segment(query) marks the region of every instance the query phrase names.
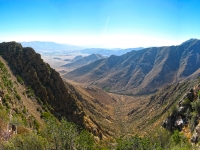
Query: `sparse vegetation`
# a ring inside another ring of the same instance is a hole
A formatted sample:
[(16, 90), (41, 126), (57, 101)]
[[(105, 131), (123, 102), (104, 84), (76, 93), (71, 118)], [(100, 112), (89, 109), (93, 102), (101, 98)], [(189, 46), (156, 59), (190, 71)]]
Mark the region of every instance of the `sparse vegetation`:
[(20, 95), (16, 93), (15, 95), (18, 100), (22, 100), (21, 99)]
[(109, 92), (111, 89), (111, 87), (110, 86), (107, 86), (103, 87), (103, 89), (105, 92)]
[(200, 100), (198, 100), (193, 102), (192, 103), (192, 109), (200, 115)]
[[(20, 149), (34, 149), (41, 150), (45, 149), (49, 150), (51, 149), (66, 150), (64, 149), (72, 150), (76, 149), (83, 150), (90, 150), (94, 149), (95, 145), (94, 139), (92, 135), (83, 129), (80, 133), (77, 128), (74, 124), (68, 122), (64, 119), (61, 120), (60, 123), (53, 117), (54, 118), (49, 118), (46, 123), (47, 123), (47, 127), (40, 132), (42, 133), (39, 134), (32, 132), (26, 128), (22, 127), (24, 126), (19, 126), (19, 130), (17, 135), (12, 137), (8, 142), (4, 142), (2, 143), (0, 148), (5, 149), (13, 149), (11, 150)], [(37, 124), (37, 122), (34, 123)]]
[(187, 97), (183, 102), (183, 105), (186, 106), (190, 105), (190, 101)]
[(149, 138), (146, 137), (142, 138), (136, 135), (137, 136), (130, 137), (128, 138), (118, 139), (117, 142), (118, 143), (117, 150), (126, 150), (139, 149), (144, 150), (151, 149), (155, 148), (153, 149), (158, 149), (162, 148), (157, 144), (159, 143), (152, 143)]
[(30, 98), (31, 97), (35, 97), (34, 92), (30, 86), (29, 86), (26, 91), (27, 96)]
[(17, 81), (21, 84), (24, 84), (24, 82), (22, 78), (18, 75), (15, 77), (17, 77)]
[(171, 109), (171, 111), (173, 114), (177, 112), (177, 110), (178, 110), (176, 105), (174, 104)]

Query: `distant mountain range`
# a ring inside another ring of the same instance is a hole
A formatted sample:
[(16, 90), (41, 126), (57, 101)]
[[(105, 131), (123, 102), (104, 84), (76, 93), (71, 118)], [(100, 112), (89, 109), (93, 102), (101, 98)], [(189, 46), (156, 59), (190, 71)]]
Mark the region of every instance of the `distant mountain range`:
[(32, 41), (30, 42), (21, 42), (22, 46), (25, 47), (31, 47), (35, 49), (35, 50), (40, 52), (43, 51), (64, 51), (62, 52), (70, 51), (79, 50), (84, 48), (72, 45), (66, 44), (61, 44), (53, 42), (46, 42), (36, 41)]
[(190, 79), (195, 78), (199, 75), (200, 69), (200, 40), (192, 39), (177, 46), (153, 47), (136, 51), (134, 50), (125, 54), (121, 56), (115, 56), (113, 55), (108, 58), (99, 60), (68, 73), (63, 77), (73, 80), (77, 82), (82, 82), (97, 86), (107, 91), (120, 93), (127, 94), (145, 94), (157, 91), (160, 88), (168, 84), (172, 83), (176, 83), (181, 81), (185, 79)]
[(71, 63), (66, 64), (61, 67), (72, 68), (76, 68), (81, 67), (88, 64), (100, 59), (106, 58), (106, 57), (99, 54), (91, 54), (91, 55), (83, 57), (82, 55), (76, 56), (73, 60), (72, 58)]
[(90, 48), (81, 50), (80, 52), (84, 54), (94, 54), (92, 53), (100, 54), (106, 56), (115, 55), (119, 56), (128, 52), (129, 52), (133, 50), (140, 50), (144, 48), (142, 47), (137, 47), (139, 48), (135, 48), (121, 49), (111, 49), (95, 48)]
[(94, 54), (100, 54), (105, 56), (116, 55), (121, 55), (133, 50), (138, 50), (143, 48), (141, 47), (137, 48), (121, 49), (115, 49), (97, 48), (86, 48), (72, 45), (66, 44), (61, 44), (53, 42), (48, 42), (36, 41), (33, 41), (29, 42), (21, 42), (22, 46), (25, 47), (30, 47), (34, 48), (35, 51), (40, 53), (49, 52), (53, 53), (56, 52), (62, 52), (62, 54), (76, 53), (89, 54), (87, 55)]

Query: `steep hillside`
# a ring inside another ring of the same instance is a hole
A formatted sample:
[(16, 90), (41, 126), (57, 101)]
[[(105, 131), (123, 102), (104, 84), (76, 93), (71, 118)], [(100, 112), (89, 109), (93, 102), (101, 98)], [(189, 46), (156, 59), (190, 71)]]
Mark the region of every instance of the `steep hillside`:
[(160, 47), (156, 47), (148, 48), (142, 50), (136, 51), (132, 51), (121, 56), (115, 56), (113, 55), (106, 59), (99, 60), (86, 66), (84, 66), (66, 74), (64, 77), (76, 81), (76, 82), (87, 83), (90, 85), (98, 86), (107, 91), (126, 94), (146, 94), (157, 91), (158, 89), (167, 85), (171, 83), (177, 83), (190, 76), (190, 79), (195, 78), (194, 73), (197, 75), (199, 74), (198, 70), (200, 65), (200, 58), (199, 60), (200, 52), (200, 41), (195, 39), (190, 41), (182, 44), (178, 46)]
[(32, 48), (23, 48), (20, 44), (13, 42), (7, 43), (0, 43), (0, 54), (8, 63), (14, 75), (18, 76), (23, 79), (25, 85), (29, 87), (29, 91), (32, 91), (35, 95), (38, 102), (46, 109), (50, 110), (56, 117), (61, 118), (62, 116), (66, 117), (68, 121), (71, 121), (82, 127), (86, 128), (89, 127), (96, 130), (95, 135), (102, 138), (103, 134), (101, 130), (96, 123), (91, 120), (89, 116), (87, 116), (83, 110), (81, 105), (76, 95), (70, 92), (72, 90), (68, 88), (67, 83), (64, 83), (62, 79), (57, 72), (53, 69), (47, 64), (43, 62), (40, 55), (36, 53)]
[[(11, 87), (8, 86), (7, 89), (1, 83), (1, 88), (2, 96), (1, 96), (6, 106), (10, 108), (11, 114), (14, 112), (16, 112), (17, 109), (23, 109), (28, 111), (28, 116), (31, 115), (38, 121), (41, 126), (45, 125), (44, 124), (43, 120), (40, 118), (41, 114), (41, 112), (37, 110), (39, 109), (42, 110), (41, 106), (37, 103), (37, 101), (32, 93), (30, 93), (29, 88), (24, 85), (22, 80), (20, 80), (20, 77), (15, 77), (9, 67), (5, 61), (2, 57), (0, 57), (1, 67), (3, 66), (3, 69), (1, 68), (4, 73), (1, 73), (1, 75), (3, 80), (4, 81), (0, 83), (9, 82)], [(14, 98), (9, 94), (13, 93), (9, 91), (11, 90), (12, 92), (14, 89)], [(9, 76), (7, 78), (7, 80), (5, 76)], [(6, 97), (8, 98), (5, 98)]]
[(38, 131), (43, 129), (45, 125), (44, 121), (41, 117), (42, 113), (44, 110), (37, 102), (34, 95), (29, 89), (29, 88), (24, 85), (22, 80), (19, 76), (15, 77), (12, 73), (9, 67), (2, 57), (0, 55), (0, 148), (2, 145), (2, 141), (6, 141), (10, 139), (13, 135), (18, 134), (23, 134), (32, 132), (34, 130)]
[[(114, 106), (115, 106), (117, 99), (116, 97), (101, 90), (97, 88), (91, 88), (73, 84), (74, 85), (70, 84), (70, 88), (75, 95), (77, 95), (78, 99), (80, 100), (84, 111), (90, 116), (93, 121), (97, 122), (97, 123), (108, 135), (115, 136), (115, 135), (120, 133), (120, 132), (117, 120), (116, 122), (115, 111)], [(115, 128), (112, 127), (115, 126)]]
[(99, 54), (91, 54), (91, 55), (83, 57), (82, 57), (78, 59), (78, 57), (75, 57), (75, 59), (71, 60), (73, 62), (64, 65), (60, 67), (71, 68), (75, 68), (73, 69), (78, 68), (93, 62), (97, 60), (105, 58), (105, 57)]

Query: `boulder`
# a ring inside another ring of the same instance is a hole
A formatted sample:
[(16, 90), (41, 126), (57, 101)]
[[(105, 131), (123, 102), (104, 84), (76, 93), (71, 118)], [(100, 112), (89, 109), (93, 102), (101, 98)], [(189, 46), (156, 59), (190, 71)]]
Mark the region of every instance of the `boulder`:
[(193, 143), (197, 143), (199, 141), (200, 133), (200, 125), (196, 126), (196, 127), (193, 134), (191, 138), (191, 142)]
[(181, 115), (184, 115), (186, 112), (188, 108), (187, 106), (180, 106), (179, 108), (178, 106), (178, 110), (177, 113)]

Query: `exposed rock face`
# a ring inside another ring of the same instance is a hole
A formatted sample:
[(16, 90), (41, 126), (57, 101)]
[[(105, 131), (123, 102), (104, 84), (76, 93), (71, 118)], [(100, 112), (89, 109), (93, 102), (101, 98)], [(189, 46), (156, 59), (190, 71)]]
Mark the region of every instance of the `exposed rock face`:
[(164, 121), (163, 126), (165, 128), (171, 131), (178, 129), (180, 131), (181, 131), (183, 126), (188, 123), (188, 119), (187, 116), (188, 116), (187, 112), (191, 107), (190, 101), (191, 102), (192, 102), (197, 99), (196, 95), (196, 91), (197, 93), (199, 88), (198, 86), (195, 88), (190, 89), (190, 91), (181, 99), (176, 107), (176, 111), (175, 109), (170, 116)]
[(177, 83), (189, 77), (192, 79), (194, 75), (198, 75), (200, 72), (199, 68), (200, 64), (200, 50), (200, 40), (193, 39), (190, 42), (184, 43), (178, 46), (159, 47), (155, 47), (147, 48), (142, 50), (129, 52), (121, 56), (115, 56), (113, 55), (106, 59), (96, 61), (88, 65), (84, 66), (66, 74), (64, 77), (74, 80), (77, 82), (82, 82), (94, 85), (106, 90), (106, 89), (112, 92), (132, 94), (146, 94), (154, 92), (168, 84)]
[[(69, 92), (70, 91), (65, 85), (62, 79), (57, 72), (53, 69), (46, 63), (42, 61), (40, 54), (35, 53), (33, 49), (28, 47), (23, 49), (20, 44), (13, 42), (7, 43), (0, 43), (0, 54), (7, 62), (14, 74), (21, 76), (25, 84), (33, 89), (35, 95), (40, 98), (43, 103), (48, 106), (52, 113), (59, 118), (62, 116), (66, 117), (68, 121), (72, 121), (80, 126), (85, 127), (84, 117), (86, 116), (75, 95)], [(99, 133), (102, 131), (98, 131)]]
[(185, 125), (190, 128), (191, 134), (192, 132), (191, 142), (196, 143), (199, 141), (200, 137), (200, 124), (198, 124), (199, 120), (199, 114), (200, 100), (198, 94), (199, 96), (200, 87), (200, 83), (189, 90), (178, 103), (173, 111), (171, 115), (170, 114), (164, 122), (163, 122), (162, 126), (168, 130), (171, 131), (177, 130), (181, 131), (182, 129)]
[(197, 143), (199, 141), (200, 135), (200, 125), (196, 126), (195, 130), (191, 138), (191, 142), (193, 143)]
[(36, 96), (40, 98), (44, 103), (49, 104), (53, 107), (53, 111), (58, 113), (61, 115), (65, 115), (70, 116), (74, 113), (69, 110), (65, 109), (68, 108), (73, 108), (70, 110), (76, 110), (76, 106), (66, 88), (63, 82), (58, 73), (47, 64), (43, 62), (40, 55), (34, 52), (35, 51), (31, 48), (23, 48), (18, 44), (13, 42), (11, 43), (1, 44), (0, 47), (0, 53), (3, 57), (6, 61), (7, 60), (14, 74), (21, 76), (26, 84), (30, 86), (35, 92)]

